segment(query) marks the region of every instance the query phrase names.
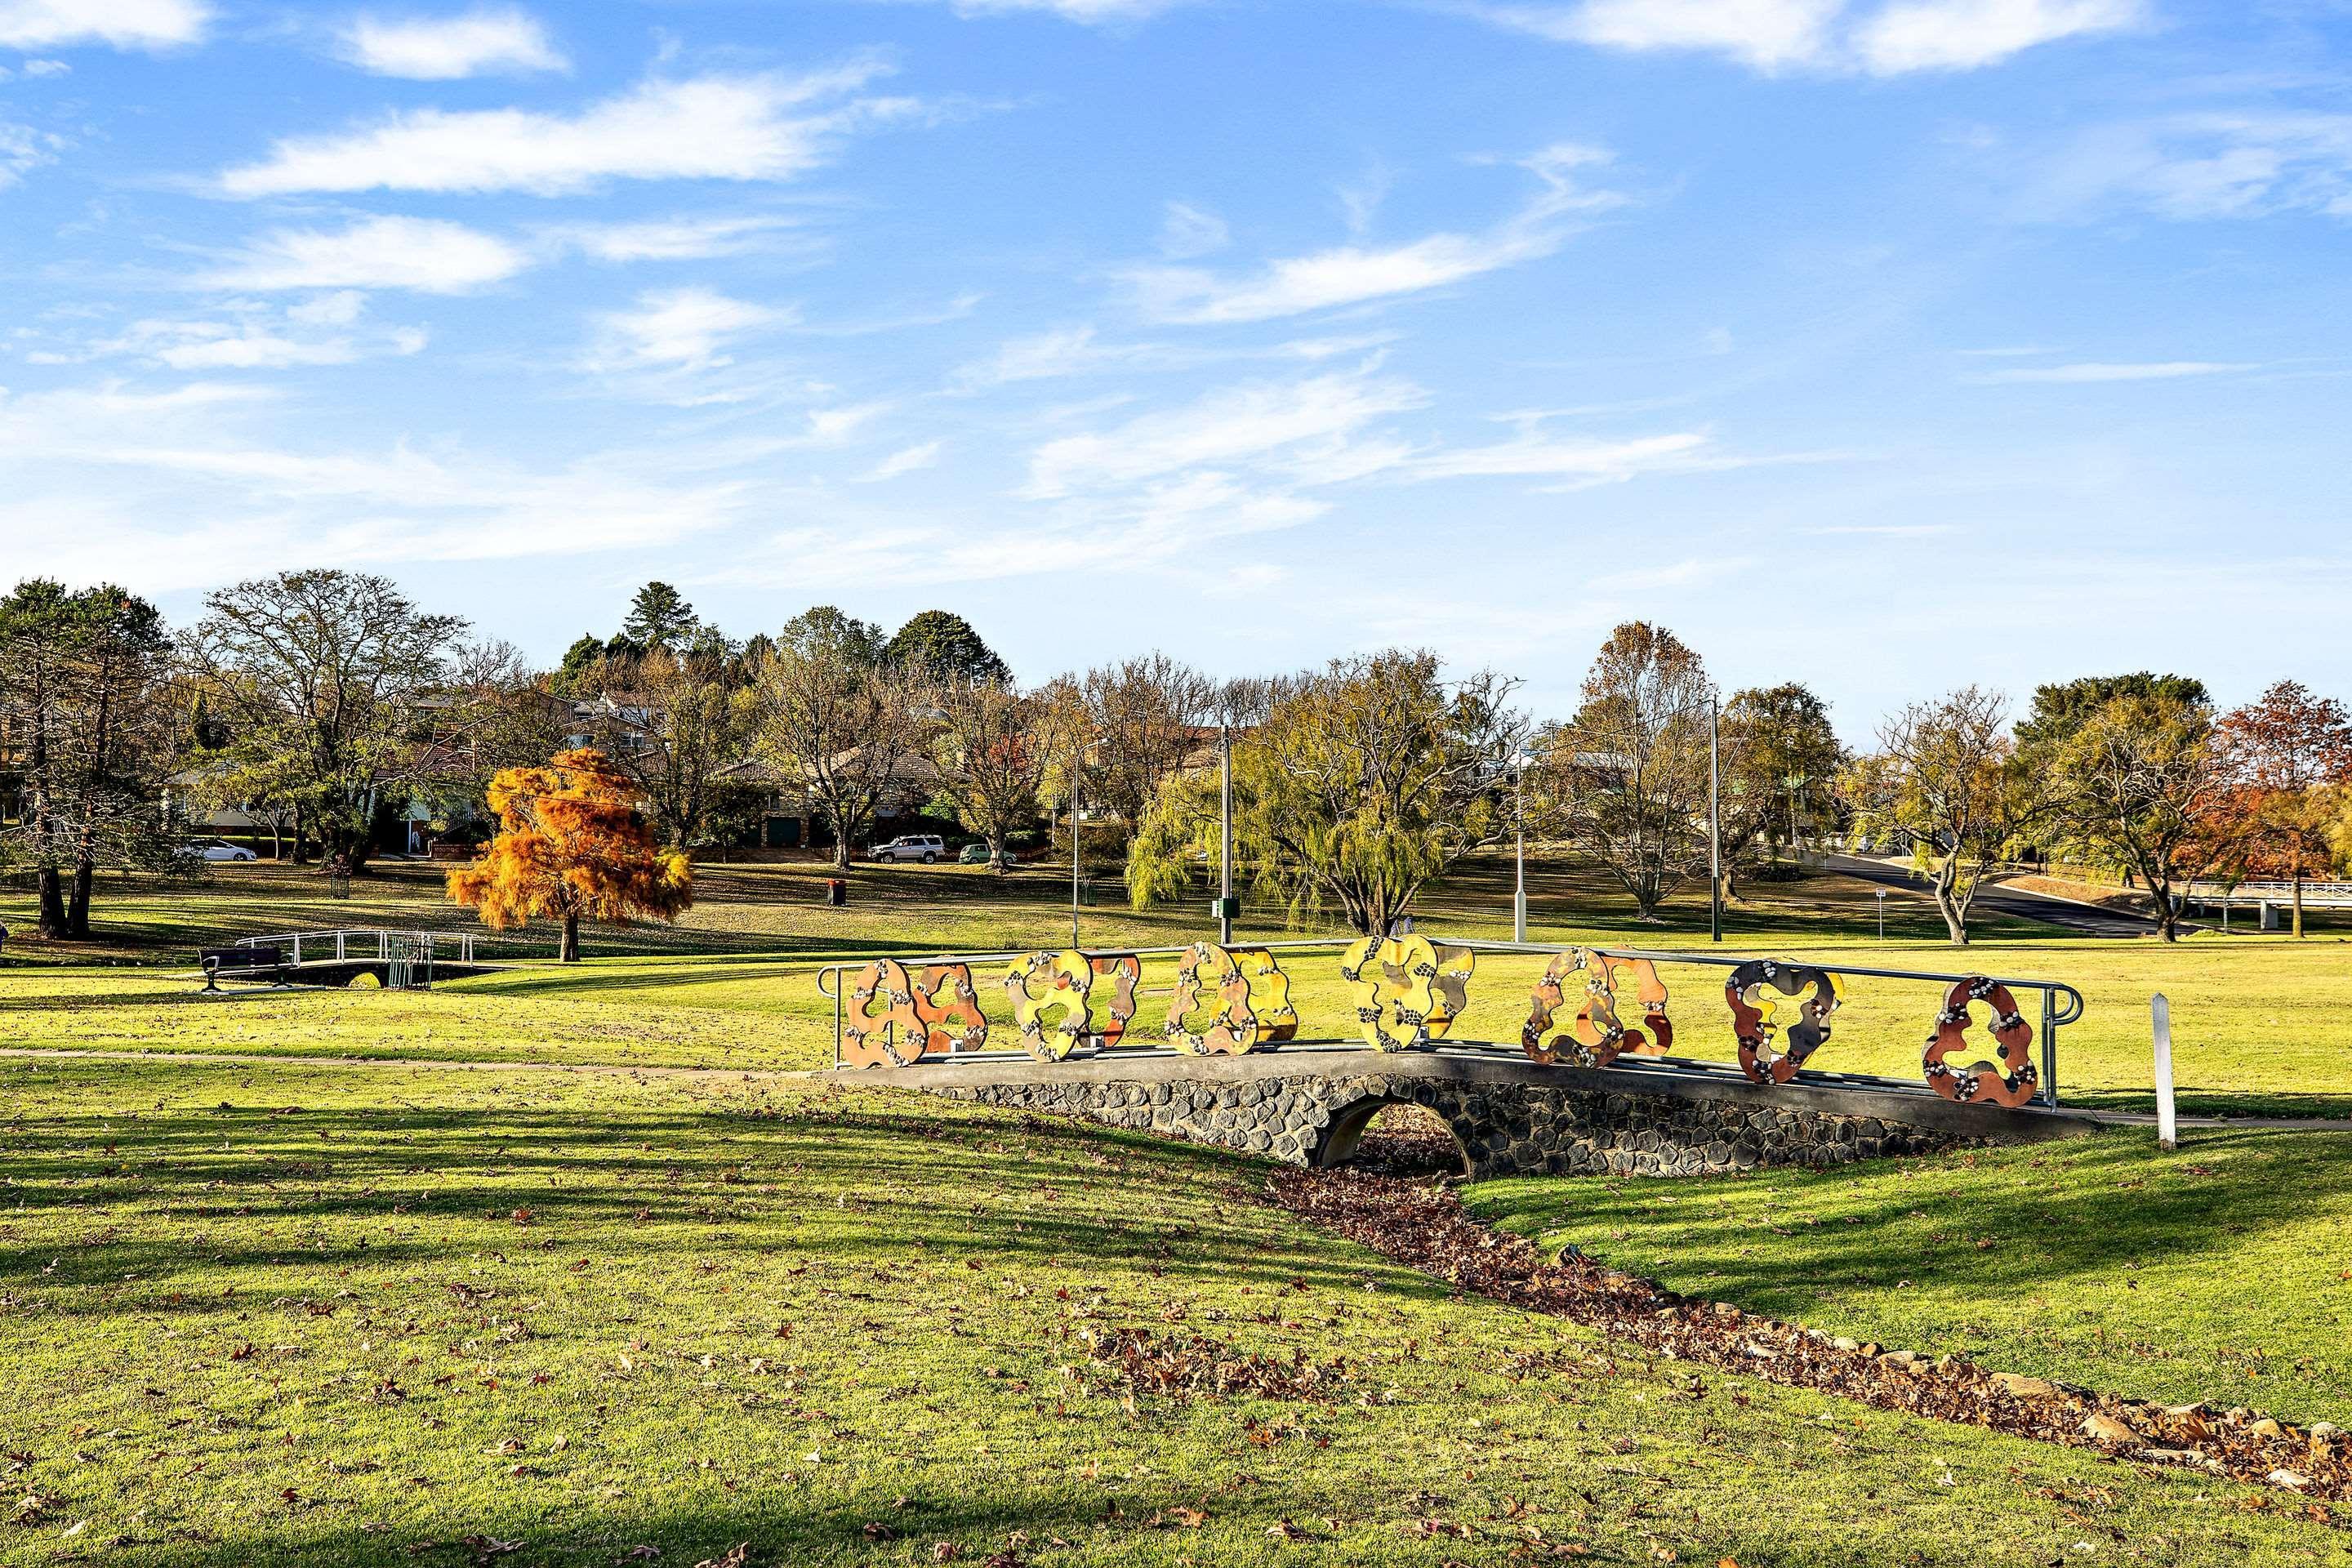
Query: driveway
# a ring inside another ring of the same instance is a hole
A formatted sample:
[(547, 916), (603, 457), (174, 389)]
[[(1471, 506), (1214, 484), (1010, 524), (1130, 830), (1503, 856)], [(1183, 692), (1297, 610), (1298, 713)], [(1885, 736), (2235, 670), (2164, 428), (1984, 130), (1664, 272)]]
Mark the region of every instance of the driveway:
[[(2133, 913), (2094, 907), (2010, 888), (1987, 886), (1977, 892), (1971, 908), (2053, 924), (2075, 933), (2102, 938), (2136, 939), (2154, 935), (2158, 929), (2154, 920)], [(1839, 854), (1822, 856), (1830, 869), (1860, 879), (1906, 890), (1926, 899), (1931, 896), (1927, 883), (1903, 865)], [(2179, 929), (2184, 933), (2198, 928), (2184, 923)]]

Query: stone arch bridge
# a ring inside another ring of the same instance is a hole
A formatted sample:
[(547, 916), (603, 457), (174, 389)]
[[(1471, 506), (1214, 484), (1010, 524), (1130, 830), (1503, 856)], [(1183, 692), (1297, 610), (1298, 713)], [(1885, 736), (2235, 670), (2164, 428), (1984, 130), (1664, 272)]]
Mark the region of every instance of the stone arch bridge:
[(1205, 1057), (1116, 1051), (1053, 1062), (1002, 1056), (931, 1058), (911, 1067), (845, 1070), (834, 1076), (845, 1085), (905, 1088), (980, 1103), (1062, 1114), (1318, 1167), (1345, 1163), (1373, 1117), (1390, 1104), (1420, 1105), (1442, 1119), (1461, 1148), (1464, 1173), (1475, 1178), (1535, 1173), (1704, 1174), (1776, 1165), (1829, 1166), (1864, 1158), (2078, 1135), (2096, 1126), (2082, 1112), (1954, 1103), (1922, 1086), (1817, 1073), (1787, 1084), (1756, 1084), (1735, 1067), (1685, 1061), (1656, 1065), (1622, 1058), (1605, 1069), (1542, 1064), (1473, 1048), (1403, 1052), (1293, 1047), (1281, 1051)]

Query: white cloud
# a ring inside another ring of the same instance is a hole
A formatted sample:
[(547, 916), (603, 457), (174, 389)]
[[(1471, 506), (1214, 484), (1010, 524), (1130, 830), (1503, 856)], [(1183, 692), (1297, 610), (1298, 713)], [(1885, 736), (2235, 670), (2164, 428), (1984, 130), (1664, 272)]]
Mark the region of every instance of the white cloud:
[(1182, 408), (1141, 416), (1111, 431), (1056, 438), (1033, 452), (1024, 495), (1043, 500), (1158, 479), (1187, 470), (1274, 458), (1322, 465), (1326, 474), (1357, 433), (1376, 418), (1423, 405), (1427, 396), (1407, 381), (1353, 374), (1339, 374), (1294, 382), (1250, 384), (1214, 392)]
[(956, 12), (966, 16), (1035, 12), (1053, 15), (1075, 22), (1100, 25), (1140, 21), (1183, 4), (1186, 0), (950, 0)]
[(2071, 37), (2118, 30), (2139, 24), (2144, 15), (2140, 0), (1906, 0), (1884, 8), (1857, 28), (1853, 44), (1863, 64), (1874, 73), (1893, 74), (1927, 69), (1969, 69), (1993, 64), (2034, 46)]
[(1410, 466), (1412, 476), (1423, 479), (1470, 477), (1538, 477), (1573, 481), (1618, 482), (1645, 472), (1692, 466), (1709, 441), (1704, 435), (1685, 432), (1618, 441), (1581, 440), (1552, 437), (1530, 429), (1513, 440), (1482, 447), (1444, 450), (1416, 458)]
[(722, 351), (745, 335), (791, 321), (793, 313), (730, 298), (709, 289), (696, 287), (642, 293), (634, 310), (605, 313), (597, 319), (597, 341), (585, 361), (588, 368), (601, 372), (654, 371), (691, 374), (732, 364), (732, 357)]
[(525, 252), (496, 237), (446, 220), (385, 216), (360, 220), (339, 231), (281, 228), (261, 235), (232, 263), (201, 280), (210, 287), (255, 289), (394, 288), (437, 293), (464, 292), (505, 279), (530, 265)]
[(697, 259), (741, 253), (761, 244), (761, 237), (793, 224), (790, 218), (770, 215), (741, 216), (562, 226), (545, 231), (551, 237), (598, 260), (619, 263), (650, 260)]
[(378, 189), (443, 192), (520, 191), (545, 196), (576, 192), (615, 179), (783, 180), (821, 164), (843, 134), (914, 112), (910, 101), (857, 96), (858, 90), (887, 70), (879, 61), (864, 60), (811, 75), (708, 76), (680, 80), (654, 79), (571, 117), (515, 109), (470, 111), (416, 110), (338, 133), (281, 140), (264, 161), (228, 168), (217, 177), (220, 193), (239, 197)]
[(196, 587), (283, 565), (289, 558), (355, 563), (496, 560), (656, 545), (743, 518), (750, 487), (741, 481), (679, 481), (675, 447), (655, 454), (600, 453), (551, 468), (529, 468), (444, 445), (426, 450), (403, 440), (374, 447), (301, 449), (255, 437), (247, 425), (274, 422), (277, 401), (262, 387), (195, 383), (154, 395), (106, 387), (0, 397), (0, 530), (24, 544), (25, 568), (79, 579), (117, 578), (150, 593)]
[(1482, 14), (1493, 21), (1555, 40), (1632, 50), (1701, 50), (1724, 54), (1768, 71), (1816, 59), (1826, 47), (1827, 30), (1845, 0), (1587, 0), (1573, 5), (1505, 5), (1486, 7)]
[(0, 0), (0, 47), (26, 49), (99, 43), (123, 49), (155, 50), (200, 41), (212, 14), (209, 6), (195, 0)]
[(964, 390), (1078, 374), (1134, 357), (1139, 350), (1099, 344), (1094, 326), (1078, 326), (1054, 330), (1003, 342), (992, 359), (963, 365), (951, 377), (953, 384)]
[(879, 482), (937, 466), (943, 449), (944, 442), (934, 440), (929, 442), (909, 447), (888, 456), (862, 478), (868, 482)]
[(0, 190), (16, 184), (30, 171), (55, 161), (56, 150), (63, 144), (58, 138), (20, 124), (0, 123)]
[(1596, 149), (1560, 144), (1522, 164), (1544, 182), (1545, 192), (1507, 220), (1482, 235), (1440, 233), (1392, 247), (1340, 247), (1310, 255), (1277, 259), (1255, 274), (1234, 278), (1181, 267), (1143, 268), (1130, 274), (1147, 310), (1161, 320), (1199, 324), (1249, 322), (1391, 298), (1444, 286), (1555, 252), (1567, 237), (1569, 218), (1621, 205), (1624, 198), (1617, 193), (1582, 189), (1571, 181), (1570, 170), (1607, 161), (1608, 154)]
[(1223, 249), (1230, 242), (1229, 227), (1221, 216), (1182, 203), (1167, 202), (1158, 247), (1163, 255), (1175, 259), (1190, 259)]
[(541, 23), (526, 13), (512, 8), (478, 10), (457, 16), (389, 19), (370, 15), (357, 17), (341, 34), (342, 58), (374, 74), (415, 79), (455, 79), (489, 73), (568, 70), (568, 62), (552, 46)]
[(351, 363), (363, 359), (415, 353), (425, 345), (426, 334), (415, 328), (364, 324), (365, 298), (355, 290), (323, 295), (283, 310), (254, 301), (228, 301), (218, 313), (199, 318), (152, 318), (139, 321), (115, 334), (61, 348), (36, 350), (26, 355), (31, 362), (61, 365), (115, 356), (136, 357), (150, 364), (186, 372), (287, 368)]
[(2070, 217), (2121, 203), (2183, 221), (2266, 216), (2292, 211), (2352, 218), (2352, 115), (2269, 111), (2216, 112), (2098, 128), (2085, 134), (2052, 163), (2029, 205), (2039, 216)]
[(2082, 384), (2165, 380), (2239, 373), (2257, 368), (2250, 363), (2184, 361), (2144, 363), (2085, 363), (2043, 367), (2024, 367), (1986, 373), (1964, 378), (1975, 384)]
[(1488, 21), (1555, 40), (1632, 51), (1694, 51), (1719, 54), (1764, 72), (1804, 68), (1895, 74), (1930, 69), (1967, 69), (1988, 66), (2047, 42), (2131, 27), (2145, 19), (2145, 0), (1897, 0), (1874, 8), (1850, 5), (1848, 0), (1580, 0), (1574, 4), (1484, 4), (1475, 9)]

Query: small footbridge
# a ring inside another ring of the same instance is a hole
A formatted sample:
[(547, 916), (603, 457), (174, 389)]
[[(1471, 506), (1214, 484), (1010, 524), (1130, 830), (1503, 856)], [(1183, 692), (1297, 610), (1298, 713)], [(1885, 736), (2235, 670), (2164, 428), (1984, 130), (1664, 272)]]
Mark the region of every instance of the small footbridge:
[[(1685, 1175), (1785, 1164), (1823, 1166), (1876, 1156), (2076, 1135), (2095, 1123), (2057, 1105), (2057, 1034), (2084, 1015), (2081, 994), (2062, 982), (1874, 968), (1831, 968), (1784, 960), (1404, 936), (1382, 941), (945, 955), (830, 966), (818, 982), (835, 1006), (836, 1072), (845, 1079), (1087, 1119), (1319, 1167), (1345, 1163), (1382, 1108), (1419, 1105), (1448, 1126), (1473, 1176), (1540, 1173)], [(1917, 983), (1927, 1030), (1919, 1079), (1819, 1071), (1806, 1064), (1830, 1041), (1835, 1016), (1854, 979)], [(1480, 960), (1542, 960), (1516, 1041), (1470, 1038), (1463, 1023)], [(1293, 974), (1332, 966), (1349, 998), (1348, 1033), (1309, 1033), (1293, 994)], [(1712, 1022), (1675, 1015), (1666, 976), (1693, 970), (1724, 1009)], [(1722, 1028), (1738, 1046), (1738, 1064), (1675, 1055), (1677, 1029)], [(1146, 997), (1166, 996), (1164, 1022), (1138, 1026)], [(991, 1018), (982, 988), (1002, 998)]]
[(201, 950), (198, 962), (209, 991), (225, 983), (280, 987), (304, 986), (346, 988), (365, 975), (389, 989), (425, 989), (436, 979), (455, 979), (488, 972), (490, 966), (476, 962), (474, 935), (376, 928), (345, 928), (240, 938), (230, 945)]

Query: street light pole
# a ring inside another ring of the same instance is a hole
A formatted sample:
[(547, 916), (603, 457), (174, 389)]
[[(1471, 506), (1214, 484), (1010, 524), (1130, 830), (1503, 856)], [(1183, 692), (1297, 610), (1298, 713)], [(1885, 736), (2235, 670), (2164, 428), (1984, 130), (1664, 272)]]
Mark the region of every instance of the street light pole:
[(1079, 944), (1079, 910), (1081, 879), (1079, 780), (1083, 763), (1084, 742), (1082, 739), (1075, 749), (1069, 794), (1070, 828), (1072, 838), (1071, 919), (1071, 945), (1075, 950)]
[(1720, 807), (1719, 710), (1716, 699), (1711, 694), (1709, 735), (1710, 753), (1709, 817), (1710, 843), (1710, 940), (1718, 944), (1722, 940)]
[(1221, 784), (1221, 889), (1218, 909), (1221, 946), (1230, 946), (1233, 940), (1231, 802), (1231, 755), (1229, 725), (1220, 724)]
[(1514, 942), (1524, 943), (1527, 940), (1527, 901), (1524, 862), (1525, 835), (1523, 777), (1525, 752), (1521, 750), (1515, 752), (1514, 796), (1515, 800), (1515, 857)]

